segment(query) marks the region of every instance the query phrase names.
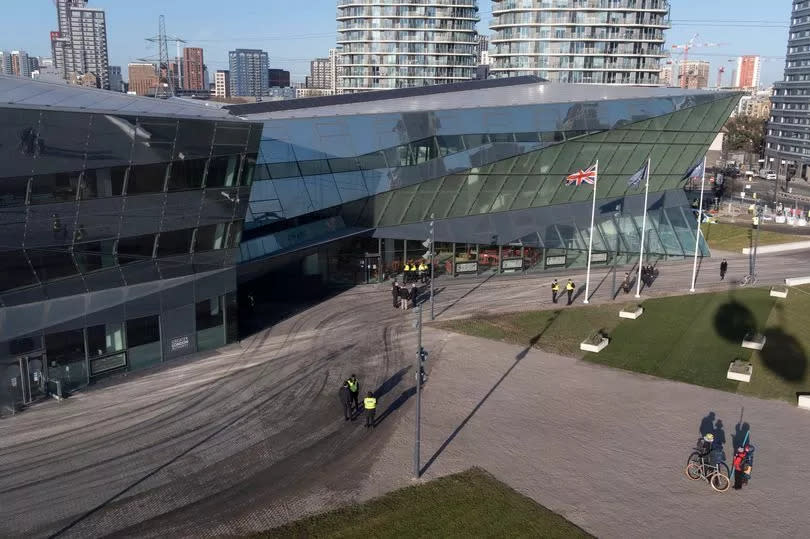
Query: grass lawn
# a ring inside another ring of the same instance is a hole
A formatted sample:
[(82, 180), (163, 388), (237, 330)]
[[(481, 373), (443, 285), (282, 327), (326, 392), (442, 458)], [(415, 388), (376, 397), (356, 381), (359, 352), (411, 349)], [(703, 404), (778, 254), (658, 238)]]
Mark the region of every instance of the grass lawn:
[[(701, 227), (703, 235), (711, 249), (740, 252), (744, 248), (751, 247), (751, 235), (752, 229), (749, 223), (744, 224), (714, 223), (702, 223)], [(809, 240), (810, 236), (786, 234), (764, 230), (760, 230), (758, 245), (767, 245)]]
[(593, 537), (581, 529), (527, 497), (521, 495), (482, 470), (474, 468), (467, 471), (396, 491), (365, 503), (311, 517), (271, 530), (255, 537), (328, 537), (332, 538), (357, 537), (377, 538), (468, 537), (529, 537), (562, 538)]
[[(776, 398), (795, 402), (797, 392), (810, 391), (810, 375), (807, 364), (807, 355), (810, 347), (810, 287), (791, 288), (787, 300), (772, 299), (765, 288), (746, 288), (727, 292), (651, 299), (644, 301), (644, 315), (638, 320), (618, 319), (621, 304), (563, 308), (555, 311), (527, 312), (437, 323), (438, 328), (534, 347), (553, 352), (580, 357), (579, 343), (595, 329), (606, 329), (612, 341), (600, 354), (586, 353), (584, 359), (609, 366), (714, 388), (768, 398)], [(735, 359), (751, 361), (755, 367), (750, 385), (726, 380), (728, 364)], [(768, 339), (764, 351), (755, 353), (740, 346), (743, 337), (749, 328), (764, 333)]]

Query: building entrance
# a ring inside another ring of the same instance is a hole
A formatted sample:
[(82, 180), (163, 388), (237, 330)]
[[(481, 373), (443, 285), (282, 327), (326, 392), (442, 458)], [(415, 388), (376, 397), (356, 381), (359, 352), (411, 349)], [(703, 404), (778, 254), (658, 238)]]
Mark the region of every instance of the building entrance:
[(380, 260), (380, 255), (375, 255), (371, 256), (367, 255), (364, 260), (365, 276), (365, 284), (375, 283), (379, 282)]
[(47, 395), (45, 382), (44, 363), (42, 354), (33, 354), (12, 359), (2, 360), (0, 364), (0, 374), (2, 378), (0, 385), (0, 407), (13, 411), (20, 407), (31, 403)]

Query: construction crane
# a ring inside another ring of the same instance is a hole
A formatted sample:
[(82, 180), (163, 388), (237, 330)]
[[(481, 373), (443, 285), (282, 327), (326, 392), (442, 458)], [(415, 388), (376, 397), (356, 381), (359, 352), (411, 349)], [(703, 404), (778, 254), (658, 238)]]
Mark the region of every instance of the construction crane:
[(699, 42), (699, 34), (695, 34), (687, 43), (672, 45), (671, 49), (682, 50), (682, 57), (679, 63), (678, 76), (680, 88), (686, 88), (688, 85), (688, 81), (690, 73), (686, 73), (686, 64), (688, 60), (689, 51), (695, 48), (705, 48), (721, 46), (721, 43), (705, 43)]

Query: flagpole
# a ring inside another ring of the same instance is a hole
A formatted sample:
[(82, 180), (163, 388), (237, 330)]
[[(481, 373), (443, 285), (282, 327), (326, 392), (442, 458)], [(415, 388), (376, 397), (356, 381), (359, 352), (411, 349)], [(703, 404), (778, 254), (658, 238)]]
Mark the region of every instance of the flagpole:
[(648, 201), (649, 185), (649, 181), (651, 162), (651, 158), (648, 157), (645, 188), (644, 207), (643, 219), (641, 235), (641, 241), (639, 262), (637, 282), (637, 290), (635, 295), (636, 299), (640, 297), (641, 280), (644, 257), (644, 246), (646, 227)]
[(589, 304), (589, 285), (591, 268), (592, 252), (593, 234), (594, 230), (595, 208), (597, 192), (598, 178), (598, 160), (595, 161), (594, 168), (595, 173), (591, 219), (588, 252), (588, 257), (586, 277), (585, 297), (582, 303)]
[(703, 200), (705, 182), (706, 162), (706, 156), (704, 156), (702, 172), (701, 186), (699, 207), (699, 211), (697, 220), (695, 248), (692, 278), (690, 292), (695, 292), (696, 275), (698, 254), (699, 244), (699, 240), (701, 232), (701, 228)]

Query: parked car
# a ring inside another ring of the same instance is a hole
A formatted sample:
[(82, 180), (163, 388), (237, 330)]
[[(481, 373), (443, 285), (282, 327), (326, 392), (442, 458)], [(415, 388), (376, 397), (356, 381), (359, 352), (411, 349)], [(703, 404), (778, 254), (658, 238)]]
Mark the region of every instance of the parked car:
[(777, 178), (777, 176), (775, 172), (769, 171), (766, 175), (766, 180), (776, 180)]

